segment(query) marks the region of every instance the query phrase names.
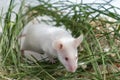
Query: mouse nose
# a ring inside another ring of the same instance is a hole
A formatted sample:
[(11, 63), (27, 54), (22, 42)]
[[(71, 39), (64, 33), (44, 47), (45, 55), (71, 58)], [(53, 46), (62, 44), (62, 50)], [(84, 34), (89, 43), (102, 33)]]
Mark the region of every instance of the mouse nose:
[(77, 68), (77, 66), (70, 66), (69, 69), (70, 72), (75, 72)]

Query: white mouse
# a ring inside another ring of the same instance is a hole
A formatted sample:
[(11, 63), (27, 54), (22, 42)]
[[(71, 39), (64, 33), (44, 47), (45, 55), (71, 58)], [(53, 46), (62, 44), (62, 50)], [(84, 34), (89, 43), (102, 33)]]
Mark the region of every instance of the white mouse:
[(54, 57), (58, 58), (58, 59), (64, 66), (67, 70), (67, 71), (71, 72), (75, 72), (77, 68), (78, 56), (77, 47), (79, 46), (83, 39), (83, 35), (82, 35), (77, 38), (72, 37), (71, 33), (65, 29), (64, 28), (52, 26), (51, 25), (36, 23), (38, 24), (34, 24), (26, 26), (24, 28), (22, 31), (20, 41), (21, 42), (20, 45), (21, 52), (24, 53), (24, 50), (28, 50), (40, 53), (43, 52), (49, 56), (50, 61), (54, 62)]

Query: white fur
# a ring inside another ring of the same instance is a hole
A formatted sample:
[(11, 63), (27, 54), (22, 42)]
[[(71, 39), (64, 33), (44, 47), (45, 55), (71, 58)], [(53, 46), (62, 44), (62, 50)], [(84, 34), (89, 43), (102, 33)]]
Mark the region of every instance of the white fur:
[[(29, 25), (24, 28), (21, 35), (25, 35), (25, 36), (20, 38), (21, 44), (20, 43), (21, 49), (22, 50), (27, 50), (34, 51), (39, 53), (43, 52), (47, 54), (52, 61), (54, 57), (57, 57), (60, 61), (65, 67), (68, 71), (73, 72), (77, 69), (77, 53), (78, 55), (77, 50), (77, 48), (79, 44), (80, 44), (83, 39), (83, 35), (77, 38), (76, 39), (72, 37), (70, 32), (65, 30), (65, 29), (60, 27), (56, 27), (44, 24), (39, 24), (39, 23), (37, 24)], [(69, 60), (67, 61), (65, 60), (66, 56)]]

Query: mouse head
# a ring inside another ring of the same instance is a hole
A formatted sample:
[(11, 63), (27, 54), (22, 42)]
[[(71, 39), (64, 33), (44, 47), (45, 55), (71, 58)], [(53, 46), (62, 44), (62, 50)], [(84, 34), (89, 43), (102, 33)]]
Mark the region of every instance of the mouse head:
[(75, 38), (65, 38), (58, 40), (54, 41), (53, 44), (54, 49), (57, 51), (58, 58), (60, 62), (64, 65), (67, 70), (67, 71), (74, 72), (75, 72), (77, 68), (78, 56), (77, 47), (79, 46), (83, 39), (83, 35), (79, 36), (80, 37), (73, 39)]

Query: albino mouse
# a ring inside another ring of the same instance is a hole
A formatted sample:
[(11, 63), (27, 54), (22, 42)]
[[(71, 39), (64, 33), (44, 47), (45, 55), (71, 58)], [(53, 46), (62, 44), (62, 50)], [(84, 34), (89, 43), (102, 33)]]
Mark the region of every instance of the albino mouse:
[(71, 72), (75, 72), (77, 68), (78, 56), (77, 47), (79, 46), (83, 39), (83, 35), (82, 35), (77, 38), (72, 37), (71, 33), (63, 28), (59, 27), (55, 27), (50, 25), (43, 24), (37, 23), (39, 24), (34, 24), (24, 27), (23, 32), (22, 30), (21, 36), (24, 36), (20, 38), (20, 47), (23, 54), (24, 52), (24, 50), (28, 50), (33, 51), (40, 53), (43, 52), (48, 55), (49, 60), (53, 62), (54, 62), (54, 57), (58, 58), (59, 61), (64, 65), (67, 70), (67, 71)]

